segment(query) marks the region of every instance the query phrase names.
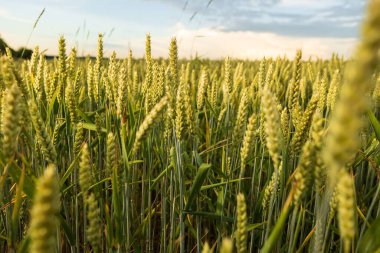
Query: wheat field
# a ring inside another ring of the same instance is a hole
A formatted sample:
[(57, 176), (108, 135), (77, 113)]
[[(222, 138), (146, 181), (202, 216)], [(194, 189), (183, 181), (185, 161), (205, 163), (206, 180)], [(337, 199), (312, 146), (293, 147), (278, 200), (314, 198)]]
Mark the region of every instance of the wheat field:
[(49, 61), (36, 46), (30, 60), (14, 59), (8, 49), (0, 59), (0, 95), (1, 99), (0, 154), (0, 251), (41, 253), (62, 252), (219, 252), (223, 253), (240, 252), (352, 252), (365, 253), (380, 252), (380, 122), (380, 73), (379, 69), (380, 29), (380, 0), (371, 0), (362, 27), (361, 39), (349, 60), (335, 54), (328, 60), (303, 58), (301, 49), (297, 51), (293, 59), (282, 57), (246, 61), (230, 58), (222, 60), (192, 59), (179, 59), (176, 38), (172, 38), (166, 59), (152, 59), (150, 35), (146, 36), (145, 59), (134, 58), (132, 49), (126, 59), (119, 58), (114, 51), (108, 59), (103, 56), (103, 36), (99, 33), (97, 57), (80, 59), (75, 48), (68, 50), (64, 36), (58, 39), (59, 56)]

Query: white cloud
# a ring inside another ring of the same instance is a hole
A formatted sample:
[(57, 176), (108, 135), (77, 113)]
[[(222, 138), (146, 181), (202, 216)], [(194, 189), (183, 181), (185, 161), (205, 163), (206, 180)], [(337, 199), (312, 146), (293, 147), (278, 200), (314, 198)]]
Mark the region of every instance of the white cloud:
[[(175, 27), (171, 28), (172, 33), (177, 39), (179, 51), (179, 56), (188, 58), (193, 57), (197, 54), (203, 58), (220, 59), (228, 56), (243, 59), (255, 59), (265, 57), (287, 56), (292, 59), (297, 49), (302, 49), (304, 58), (313, 57), (329, 58), (333, 52), (349, 57), (354, 47), (357, 40), (356, 38), (347, 38), (296, 36), (289, 36), (266, 32), (242, 31), (225, 31), (220, 28), (207, 28), (191, 29), (179, 22)], [(135, 57), (143, 57), (145, 53), (145, 37), (138, 35), (130, 37), (104, 37), (104, 44), (105, 55), (109, 56), (114, 49), (119, 57), (126, 57), (130, 46)], [(152, 45), (152, 53), (153, 57), (168, 57), (171, 35), (159, 35), (151, 33)], [(46, 54), (57, 54), (57, 45), (58, 37), (44, 35), (38, 33), (38, 43), (41, 49), (47, 49)], [(79, 40), (79, 55), (86, 54), (96, 55), (96, 38), (92, 38), (84, 43)], [(23, 45), (18, 42), (25, 40), (11, 34), (7, 37), (13, 46), (18, 47)], [(75, 45), (75, 41), (71, 36), (66, 37), (68, 50)], [(29, 45), (31, 47), (35, 46), (34, 43)]]
[[(302, 37), (287, 36), (264, 32), (240, 31), (233, 31), (229, 32), (217, 29), (208, 28), (192, 29), (187, 28), (179, 22), (173, 30), (173, 34), (177, 39), (179, 53), (179, 57), (191, 58), (197, 55), (203, 58), (220, 59), (228, 56), (243, 59), (255, 59), (265, 57), (269, 57), (286, 56), (290, 58), (294, 56), (297, 49), (302, 49), (304, 58), (314, 57), (327, 58), (331, 57), (332, 52), (349, 57), (354, 47), (357, 40), (356, 38)], [(140, 37), (136, 37), (125, 40), (116, 40), (110, 39), (104, 48), (107, 56), (114, 49), (120, 57), (126, 57), (129, 44), (135, 57), (143, 57), (145, 53), (145, 38)], [(152, 33), (152, 53), (153, 57), (168, 57), (171, 36), (155, 36)], [(86, 47), (88, 53), (96, 53), (96, 44), (92, 43), (92, 48)]]
[[(220, 58), (228, 56), (244, 59), (251, 59), (265, 57), (271, 57), (287, 55), (289, 57), (293, 57), (297, 49), (302, 49), (305, 58), (314, 57), (329, 58), (333, 52), (349, 57), (354, 47), (357, 40), (356, 38), (302, 37), (287, 36), (263, 32), (241, 31), (235, 31), (229, 32), (208, 28), (203, 28), (195, 30), (189, 29), (181, 24), (177, 24), (175, 35), (177, 38), (180, 57), (186, 57), (195, 56), (196, 52), (200, 56), (206, 58)], [(152, 54), (155, 56), (167, 56), (170, 38), (166, 38), (160, 37), (156, 38), (152, 37)]]

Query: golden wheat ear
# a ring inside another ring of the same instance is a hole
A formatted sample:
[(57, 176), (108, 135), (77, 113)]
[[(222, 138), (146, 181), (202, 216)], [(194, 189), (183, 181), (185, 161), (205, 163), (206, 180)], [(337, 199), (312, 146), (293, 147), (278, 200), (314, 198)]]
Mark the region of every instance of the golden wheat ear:
[(223, 238), (220, 249), (220, 251), (218, 252), (223, 253), (232, 253), (233, 251), (233, 241), (229, 238)]
[(212, 253), (212, 250), (211, 250), (209, 245), (208, 242), (205, 242), (202, 249), (202, 253)]
[(59, 224), (56, 216), (60, 209), (60, 193), (58, 176), (55, 165), (50, 164), (45, 170), (43, 175), (39, 178), (37, 183), (33, 206), (31, 211), (30, 236), (31, 241), (30, 244), (30, 253), (48, 253), (55, 252), (57, 245), (56, 238), (57, 228)]

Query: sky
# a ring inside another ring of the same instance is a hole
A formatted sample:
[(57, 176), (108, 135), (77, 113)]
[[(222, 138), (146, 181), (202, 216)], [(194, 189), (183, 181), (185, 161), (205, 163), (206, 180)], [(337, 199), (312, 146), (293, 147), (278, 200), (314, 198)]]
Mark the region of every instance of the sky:
[[(59, 35), (65, 35), (68, 50), (76, 46), (79, 55), (96, 55), (97, 35), (103, 32), (105, 56), (110, 55), (112, 51), (116, 51), (118, 57), (125, 57), (130, 47), (136, 57), (144, 57), (145, 37), (148, 32), (152, 36), (152, 57), (167, 57), (171, 37), (175, 36), (178, 42), (179, 56), (188, 58), (196, 55), (203, 58), (221, 59), (227, 56), (244, 59), (252, 59), (265, 57), (284, 56), (293, 57), (297, 49), (302, 49), (304, 57), (317, 57), (328, 58), (334, 52), (349, 57), (360, 35), (360, 25), (366, 5), (366, 0), (0, 0), (0, 36), (11, 46), (16, 49), (22, 46), (32, 48), (38, 45), (47, 55), (56, 55)], [(43, 9), (45, 10), (34, 30), (33, 25)]]

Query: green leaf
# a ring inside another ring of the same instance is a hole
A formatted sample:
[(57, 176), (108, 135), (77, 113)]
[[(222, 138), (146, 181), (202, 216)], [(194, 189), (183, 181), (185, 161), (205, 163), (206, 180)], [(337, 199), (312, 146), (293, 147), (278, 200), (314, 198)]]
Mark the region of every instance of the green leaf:
[[(83, 128), (94, 131), (96, 131), (96, 125), (92, 123), (83, 123)], [(101, 127), (103, 128), (101, 129), (103, 133), (107, 133), (107, 132), (106, 128)]]
[(253, 231), (253, 230), (258, 228), (266, 224), (267, 223), (265, 220), (264, 222), (252, 224), (248, 224), (247, 227), (247, 232)]
[(380, 242), (379, 238), (380, 232), (380, 217), (378, 217), (372, 224), (371, 226), (366, 232), (360, 241), (358, 242), (357, 253), (370, 253), (374, 252), (379, 249), (380, 249)]
[(278, 219), (268, 238), (264, 244), (262, 250), (261, 248), (261, 253), (268, 253), (273, 252), (273, 249), (281, 235), (286, 224), (287, 219), (292, 206), (291, 207), (291, 203), (293, 196), (293, 192), (292, 194), (291, 192), (286, 201)]
[(153, 181), (152, 179), (152, 186), (151, 184), (150, 190), (153, 190), (161, 178), (163, 178), (167, 173), (172, 167), (170, 164), (166, 169), (161, 172)]
[(53, 110), (56, 99), (60, 90), (61, 89), (56, 89), (56, 90), (53, 95), (53, 96), (50, 101), (49, 104), (48, 108), (47, 117), (49, 119), (51, 115), (52, 111)]
[(80, 155), (80, 153), (79, 153), (72, 162), (68, 169), (66, 170), (64, 175), (61, 177), (60, 182), (60, 186), (62, 187), (67, 179), (73, 171), (75, 169), (75, 165), (79, 159)]
[(76, 110), (78, 114), (82, 117), (82, 119), (89, 123), (91, 123), (91, 121), (89, 117), (82, 111), (78, 108)]
[(75, 246), (75, 236), (73, 232), (71, 231), (70, 227), (67, 223), (63, 216), (61, 215), (59, 215), (59, 219), (61, 227), (62, 227), (67, 239), (68, 239), (69, 244), (73, 246), (74, 244)]
[(198, 194), (201, 188), (201, 187), (205, 180), (207, 176), (207, 173), (211, 166), (211, 164), (206, 164), (204, 163), (200, 165), (192, 186), (190, 190), (189, 195), (188, 201), (185, 207), (185, 210), (189, 210), (191, 207), (195, 198)]
[(218, 183), (202, 186), (200, 190), (202, 191), (210, 189), (217, 187), (226, 185), (230, 183), (232, 183), (239, 182), (239, 181), (248, 179), (250, 178), (245, 178), (239, 179), (240, 178), (231, 180)]
[(22, 241), (17, 252), (20, 253), (27, 253), (29, 250), (30, 238), (29, 234), (27, 234)]
[[(32, 176), (30, 175), (29, 175), (24, 178), (23, 187), (23, 191), (30, 199), (34, 199), (33, 198), (35, 187), (35, 181), (34, 181)], [(16, 182), (20, 181), (20, 179), (22, 175), (22, 170), (16, 163), (12, 163), (12, 168), (10, 168), (9, 173), (13, 180)]]
[(376, 117), (372, 111), (368, 111), (368, 113), (367, 113), (370, 120), (372, 126), (374, 130), (377, 140), (379, 140), (380, 142), (380, 124)]

